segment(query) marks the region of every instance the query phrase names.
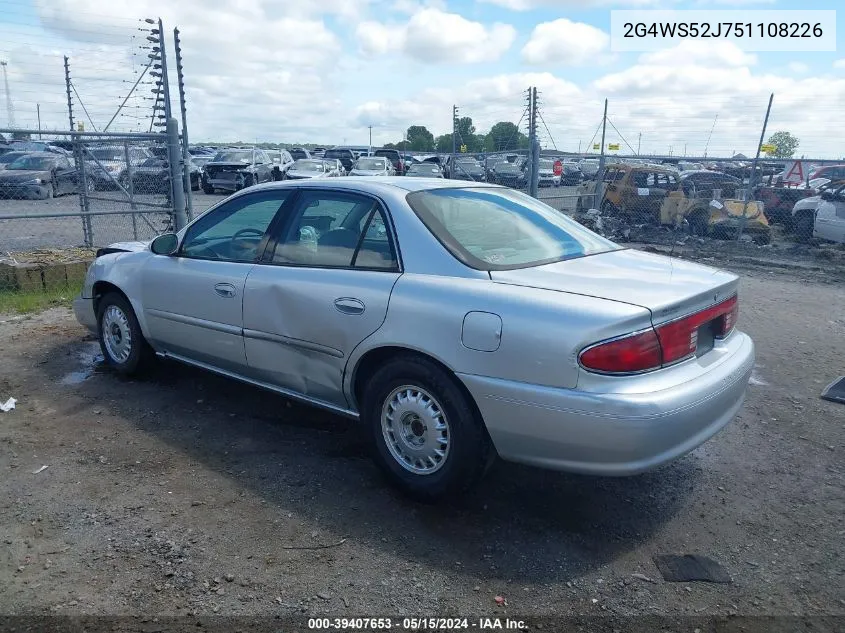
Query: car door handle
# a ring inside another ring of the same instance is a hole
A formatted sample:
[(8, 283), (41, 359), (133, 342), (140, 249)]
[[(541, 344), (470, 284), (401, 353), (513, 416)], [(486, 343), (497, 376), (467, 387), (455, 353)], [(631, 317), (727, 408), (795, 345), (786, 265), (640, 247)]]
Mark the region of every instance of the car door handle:
[(365, 304), (361, 301), (355, 298), (343, 297), (344, 298), (339, 298), (334, 301), (335, 308), (342, 313), (351, 315), (362, 314), (365, 310)]
[(236, 289), (234, 285), (227, 283), (219, 283), (214, 286), (215, 292), (220, 296), (226, 298), (233, 298), (236, 294)]

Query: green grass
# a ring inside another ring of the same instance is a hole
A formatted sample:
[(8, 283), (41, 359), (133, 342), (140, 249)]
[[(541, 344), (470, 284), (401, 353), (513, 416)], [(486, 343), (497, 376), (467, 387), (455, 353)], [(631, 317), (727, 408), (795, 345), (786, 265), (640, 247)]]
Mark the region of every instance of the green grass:
[(40, 312), (50, 307), (63, 306), (70, 307), (73, 298), (80, 293), (81, 283), (77, 285), (54, 290), (24, 291), (6, 291), (0, 290), (0, 313), (27, 314)]

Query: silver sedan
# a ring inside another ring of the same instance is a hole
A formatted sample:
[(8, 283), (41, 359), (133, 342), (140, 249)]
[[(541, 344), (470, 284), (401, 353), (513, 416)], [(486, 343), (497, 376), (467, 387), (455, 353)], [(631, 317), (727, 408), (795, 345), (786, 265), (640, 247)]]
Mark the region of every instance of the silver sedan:
[(534, 198), (494, 185), (416, 178), (361, 178), (289, 181), (251, 187), (222, 201), (177, 234), (161, 235), (150, 243), (119, 243), (98, 253), (74, 306), (78, 320), (98, 335), (107, 363), (123, 374), (136, 373), (157, 355), (216, 372), (359, 420), (374, 445), (373, 454), (390, 481), (417, 498), (432, 499), (460, 492), (478, 481), (496, 457), (553, 469), (601, 475), (631, 475), (679, 458), (721, 430), (740, 410), (755, 358), (752, 339), (736, 329), (738, 280), (735, 275), (692, 263), (623, 248), (595, 234)]

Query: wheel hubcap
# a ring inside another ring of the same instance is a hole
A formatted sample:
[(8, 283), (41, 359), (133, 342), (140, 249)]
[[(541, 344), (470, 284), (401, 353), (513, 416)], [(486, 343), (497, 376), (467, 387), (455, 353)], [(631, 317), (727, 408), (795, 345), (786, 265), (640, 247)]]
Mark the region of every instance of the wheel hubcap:
[(441, 406), (434, 397), (425, 390), (414, 386), (402, 386), (393, 390), (386, 399), (382, 410), (381, 419), (382, 433), (391, 456), (405, 469), (415, 474), (426, 475), (438, 471), (446, 462), (451, 444), (451, 438), (449, 424)]
[(110, 304), (103, 317), (102, 326), (102, 331), (104, 343), (109, 356), (116, 362), (121, 363), (126, 362), (130, 355), (132, 350), (132, 342), (131, 331), (127, 317), (119, 307)]

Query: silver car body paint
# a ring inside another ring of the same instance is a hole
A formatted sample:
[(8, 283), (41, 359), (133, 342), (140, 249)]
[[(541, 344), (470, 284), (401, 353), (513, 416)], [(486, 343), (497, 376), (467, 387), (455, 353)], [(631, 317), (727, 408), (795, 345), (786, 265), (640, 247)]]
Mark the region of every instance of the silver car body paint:
[[(738, 329), (715, 343), (711, 351), (669, 367), (631, 376), (607, 376), (585, 371), (578, 363), (579, 352), (592, 343), (647, 328), (717, 303), (737, 292), (737, 276), (693, 263), (630, 250), (619, 250), (542, 266), (491, 272), (469, 268), (449, 253), (405, 201), (409, 191), (447, 187), (496, 187), (489, 184), (397, 177), (289, 181), (256, 186), (238, 193), (208, 210), (255, 191), (289, 187), (353, 191), (373, 197), (388, 211), (391, 233), (398, 244), (399, 271), (364, 271), (202, 261), (155, 255), (142, 242), (114, 245), (126, 251), (104, 255), (94, 261), (74, 306), (79, 322), (95, 332), (94, 282), (112, 283), (129, 298), (145, 336), (156, 352), (357, 418), (360, 404), (355, 393), (358, 366), (367, 354), (390, 346), (423, 353), (453, 371), (475, 401), (499, 455), (504, 459), (556, 469), (605, 475), (627, 475), (652, 468), (691, 451), (728, 423), (740, 409), (755, 358), (752, 340)], [(183, 286), (180, 270), (209, 278), (200, 290)], [(221, 297), (212, 287), (220, 283), (233, 286), (236, 297)]]

